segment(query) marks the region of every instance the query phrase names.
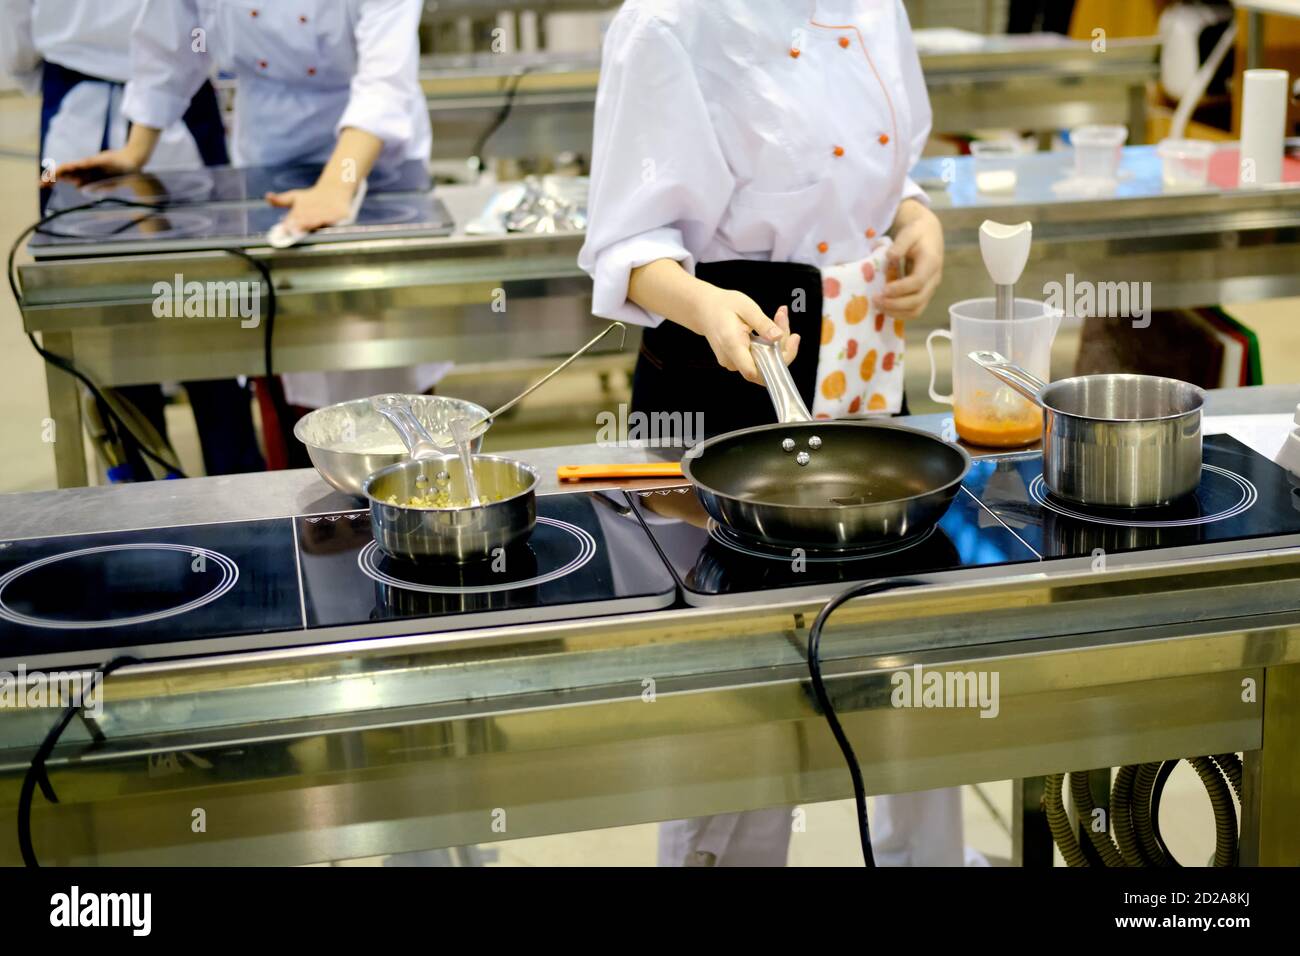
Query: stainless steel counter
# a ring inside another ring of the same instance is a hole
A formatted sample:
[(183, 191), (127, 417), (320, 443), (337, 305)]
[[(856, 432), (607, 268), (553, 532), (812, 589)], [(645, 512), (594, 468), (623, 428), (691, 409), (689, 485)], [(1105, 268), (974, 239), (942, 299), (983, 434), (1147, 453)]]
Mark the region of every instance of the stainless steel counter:
[[(36, 804), (35, 842), (46, 861), (114, 863), (309, 862), (838, 798), (848, 794), (848, 776), (807, 691), (803, 646), (816, 607), (774, 596), (737, 610), (690, 609), (387, 639), (144, 665), (123, 670), (108, 680), (101, 747), (88, 747), (84, 728), (74, 722), (50, 769), (59, 805)], [(825, 670), (872, 792), (894, 792), (1205, 753), (1247, 752), (1243, 862), (1300, 863), (1295, 755), (1300, 739), (1300, 554), (1292, 549), (1169, 564), (1141, 555), (1099, 571), (1022, 572), (975, 584), (931, 586), (849, 604), (827, 636)], [(310, 472), (0, 497), (0, 519), (14, 527), (57, 533), (161, 523), (275, 515), (332, 505)], [(890, 674), (915, 663), (937, 671), (991, 669), (1000, 673), (1001, 710), (993, 721), (967, 711), (899, 711), (889, 705)], [(11, 832), (20, 772), (51, 719), (48, 711), (0, 711), (0, 832)], [(1215, 395), (1213, 412), (1290, 412), (1300, 400), (1300, 386)], [(524, 453), (542, 469), (567, 461), (646, 456), (645, 450), (584, 448)], [(207, 811), (208, 832), (196, 835), (189, 826), (196, 806)], [(0, 862), (14, 862), (15, 847), (0, 841)]]
[[(254, 250), (273, 266), (279, 303), (274, 352), (277, 371), (384, 367), (423, 361), (453, 359), (469, 370), (511, 365), (535, 371), (537, 360), (567, 354), (591, 336), (590, 281), (575, 265), (582, 234), (473, 237), (459, 231), (448, 238), (344, 243), (277, 252)], [(1048, 282), (1149, 282), (1151, 308), (1195, 306), (1300, 294), (1300, 187), (1165, 194), (1153, 149), (1140, 146), (1126, 150), (1123, 181), (1113, 197), (1072, 197), (1053, 188), (1068, 173), (1068, 154), (1044, 154), (1027, 159), (1014, 196), (986, 197), (977, 193), (970, 159), (925, 161), (918, 172), (929, 184), (948, 242), (945, 280), (929, 312), (909, 329), (910, 348), (918, 350), (928, 330), (946, 324), (948, 303), (989, 292), (978, 244), (978, 227), (984, 218), (1035, 222), (1035, 245), (1021, 285), (1022, 294), (1039, 294)], [(19, 267), (28, 302), (24, 325), (105, 385), (257, 374), (264, 370), (262, 331), (231, 321), (157, 319), (152, 315), (153, 282), (182, 270), (187, 281), (247, 279), (248, 266), (223, 253), (165, 253), (46, 261)], [(51, 409), (60, 435), (80, 434), (80, 409), (72, 379), (54, 370), (48, 374)], [(438, 192), (460, 224), (479, 213), (491, 190), (453, 185)], [(85, 462), (78, 442), (58, 442), (54, 446), (61, 486), (86, 483)], [(909, 389), (924, 395), (926, 362), (909, 362)]]
[[(1130, 126), (1134, 143), (1145, 142), (1147, 85), (1158, 76), (1159, 41), (1155, 38), (1110, 40), (1102, 53), (1090, 44), (1050, 34), (1019, 36), (981, 36), (966, 50), (927, 50), (922, 43), (921, 59), (934, 117), (934, 133), (968, 134), (976, 130), (1006, 128), (1050, 132), (1087, 123), (1118, 123)], [(453, 159), (472, 155), (483, 132), (494, 122), (511, 90), (515, 91), (510, 119), (493, 134), (488, 152), (493, 157), (552, 157), (566, 150), (590, 156), (592, 120), (599, 70), (599, 54), (558, 53), (433, 55), (422, 59), (421, 80), (435, 131), (435, 157)]]

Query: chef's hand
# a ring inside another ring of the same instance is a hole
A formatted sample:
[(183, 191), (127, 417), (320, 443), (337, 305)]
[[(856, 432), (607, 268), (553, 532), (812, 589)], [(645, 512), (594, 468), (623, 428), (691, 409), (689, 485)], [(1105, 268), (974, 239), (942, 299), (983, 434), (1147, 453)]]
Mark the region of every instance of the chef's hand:
[[(895, 235), (889, 252), (887, 272), (891, 279), (875, 305), (892, 318), (908, 320), (917, 319), (930, 303), (942, 279), (944, 255), (944, 239), (941, 223), (935, 214), (923, 203), (909, 199), (902, 203), (895, 221)], [(908, 267), (904, 277), (902, 266), (905, 261)]]
[(75, 185), (82, 186), (102, 178), (138, 172), (144, 164), (137, 155), (125, 148), (102, 151), (92, 156), (58, 165), (55, 170), (55, 180), (68, 180)]
[(349, 215), (356, 190), (355, 184), (328, 181), (322, 176), (322, 181), (307, 189), (299, 189), (276, 193), (267, 193), (265, 198), (271, 205), (289, 210), (284, 220), (285, 227), (297, 233), (306, 233), (341, 222)]
[(153, 153), (161, 134), (160, 130), (137, 123), (133, 124), (124, 146), (118, 149), (106, 150), (86, 158), (61, 164), (55, 168), (55, 179), (66, 179), (79, 186), (108, 176), (123, 175), (138, 172), (147, 164)]
[(705, 284), (707, 288), (698, 301), (695, 322), (696, 330), (705, 336), (719, 363), (728, 370), (739, 372), (747, 381), (762, 385), (764, 381), (755, 364), (750, 349), (751, 331), (770, 341), (782, 340), (782, 358), (788, 366), (797, 354), (801, 336), (790, 333), (788, 309), (782, 306), (770, 320), (751, 298), (741, 293)]

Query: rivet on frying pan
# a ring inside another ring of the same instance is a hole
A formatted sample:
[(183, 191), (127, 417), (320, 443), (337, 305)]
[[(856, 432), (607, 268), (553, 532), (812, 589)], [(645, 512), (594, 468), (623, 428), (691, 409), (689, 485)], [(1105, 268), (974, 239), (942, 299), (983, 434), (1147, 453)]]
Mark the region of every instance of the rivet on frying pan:
[(795, 439), (786, 437), (783, 441), (782, 446), (783, 450), (788, 453), (794, 450), (796, 446)]
[(798, 465), (803, 466), (808, 465), (811, 459), (809, 453), (800, 451), (795, 459)]
[(820, 437), (814, 435), (809, 438), (808, 443), (809, 448), (816, 450), (820, 448), (822, 444)]

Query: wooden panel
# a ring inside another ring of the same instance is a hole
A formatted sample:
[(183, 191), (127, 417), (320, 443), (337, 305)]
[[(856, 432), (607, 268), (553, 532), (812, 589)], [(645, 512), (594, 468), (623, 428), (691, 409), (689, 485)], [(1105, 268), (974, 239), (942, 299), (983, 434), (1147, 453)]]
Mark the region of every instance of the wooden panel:
[(1167, 4), (1162, 0), (1077, 0), (1071, 26), (1071, 35), (1077, 39), (1091, 39), (1093, 30), (1099, 28), (1104, 29), (1110, 38), (1154, 36), (1157, 32), (1157, 23), (1160, 12)]

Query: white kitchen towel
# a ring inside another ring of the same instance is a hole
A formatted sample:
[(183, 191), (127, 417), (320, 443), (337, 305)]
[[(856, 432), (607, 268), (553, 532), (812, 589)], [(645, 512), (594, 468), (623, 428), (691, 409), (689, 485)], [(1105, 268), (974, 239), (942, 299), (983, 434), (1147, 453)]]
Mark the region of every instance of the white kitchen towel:
[(904, 388), (904, 321), (891, 319), (875, 307), (872, 300), (881, 297), (889, 279), (887, 261), (889, 239), (882, 239), (869, 257), (856, 262), (823, 268), (823, 317), (815, 400), (811, 410), (815, 419), (837, 419), (897, 414), (901, 410)]

